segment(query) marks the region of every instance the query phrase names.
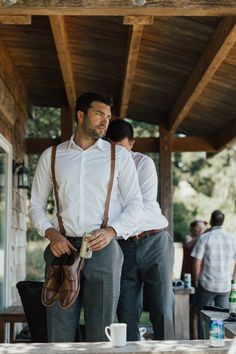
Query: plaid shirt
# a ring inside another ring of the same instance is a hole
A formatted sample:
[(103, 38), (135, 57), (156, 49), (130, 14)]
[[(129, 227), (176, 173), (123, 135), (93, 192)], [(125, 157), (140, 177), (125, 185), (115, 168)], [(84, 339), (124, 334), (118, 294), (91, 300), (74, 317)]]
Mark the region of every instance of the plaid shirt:
[(231, 281), (233, 272), (234, 262), (236, 259), (236, 238), (234, 235), (227, 233), (219, 227), (213, 227), (211, 230), (201, 235), (191, 254), (192, 257), (202, 260), (202, 267), (200, 276), (199, 280), (202, 287), (208, 291), (212, 292), (221, 293), (229, 292), (231, 288)]

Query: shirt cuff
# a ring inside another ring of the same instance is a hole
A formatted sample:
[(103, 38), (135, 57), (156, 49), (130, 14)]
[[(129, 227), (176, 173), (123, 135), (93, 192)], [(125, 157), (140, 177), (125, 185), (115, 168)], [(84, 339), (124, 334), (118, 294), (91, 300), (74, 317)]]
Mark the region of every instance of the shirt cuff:
[(124, 237), (122, 238), (127, 239), (129, 237), (130, 233), (130, 232), (127, 231), (128, 227), (125, 229), (118, 223), (114, 222), (114, 223), (110, 225), (116, 232), (116, 238), (119, 237)]
[(51, 228), (55, 228), (55, 226), (54, 226), (50, 223), (45, 223), (38, 231), (38, 232), (40, 236), (45, 237), (45, 233), (47, 229)]

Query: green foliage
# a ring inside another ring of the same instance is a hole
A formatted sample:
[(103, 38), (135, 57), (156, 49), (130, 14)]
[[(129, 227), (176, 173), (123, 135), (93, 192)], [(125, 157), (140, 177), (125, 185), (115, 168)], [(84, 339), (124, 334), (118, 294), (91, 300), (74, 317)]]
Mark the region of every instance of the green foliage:
[(177, 242), (183, 242), (186, 235), (188, 234), (189, 230), (189, 224), (191, 220), (195, 218), (195, 211), (188, 210), (184, 203), (180, 202), (181, 203), (175, 203), (173, 204), (174, 222), (174, 241)]
[(35, 280), (39, 281), (44, 279), (44, 269), (45, 265), (43, 255), (44, 250), (48, 244), (47, 240), (45, 240), (41, 238), (36, 241), (38, 242), (31, 241), (27, 243), (27, 247), (26, 258), (27, 259), (26, 272), (27, 276), (26, 277), (27, 280)]
[(27, 131), (27, 137), (46, 137), (55, 138), (61, 135), (60, 124), (60, 109), (44, 107), (34, 107), (33, 115), (31, 119), (28, 120)]

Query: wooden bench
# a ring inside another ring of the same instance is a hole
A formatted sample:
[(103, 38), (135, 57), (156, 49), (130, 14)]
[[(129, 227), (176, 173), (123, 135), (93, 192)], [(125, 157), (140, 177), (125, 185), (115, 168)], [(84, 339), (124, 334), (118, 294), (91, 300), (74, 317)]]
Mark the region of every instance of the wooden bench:
[(26, 322), (26, 321), (25, 315), (22, 306), (11, 306), (7, 308), (0, 310), (0, 343), (4, 343), (5, 339), (5, 332), (6, 324), (10, 322), (10, 343), (14, 342), (15, 334), (15, 323), (21, 323)]

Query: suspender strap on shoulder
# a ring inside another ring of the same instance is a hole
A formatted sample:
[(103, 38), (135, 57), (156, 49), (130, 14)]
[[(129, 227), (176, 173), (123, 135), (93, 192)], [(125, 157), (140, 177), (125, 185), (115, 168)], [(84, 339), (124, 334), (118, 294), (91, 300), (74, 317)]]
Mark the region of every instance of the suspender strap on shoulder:
[(55, 168), (56, 152), (57, 146), (53, 146), (52, 148), (51, 161), (51, 171), (52, 175), (53, 187), (55, 199), (57, 213), (56, 214), (58, 221), (60, 232), (61, 234), (65, 236), (66, 235), (62, 219), (60, 213), (59, 205), (58, 186), (56, 181), (55, 172)]
[(111, 161), (110, 176), (107, 193), (105, 204), (105, 208), (103, 220), (101, 227), (102, 228), (103, 228), (107, 227), (108, 221), (109, 204), (110, 204), (111, 193), (113, 185), (114, 176), (115, 168), (115, 144), (111, 144)]

